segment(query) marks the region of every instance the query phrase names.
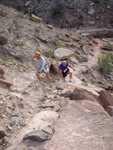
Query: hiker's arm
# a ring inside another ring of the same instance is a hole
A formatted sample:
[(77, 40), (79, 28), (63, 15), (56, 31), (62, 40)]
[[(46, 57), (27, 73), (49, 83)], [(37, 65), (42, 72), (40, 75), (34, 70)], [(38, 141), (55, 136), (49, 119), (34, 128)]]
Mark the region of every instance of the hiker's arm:
[(69, 65), (69, 69), (70, 67), (74, 72), (75, 70), (74, 66), (75, 67), (74, 65), (73, 65)]
[(36, 56), (34, 54), (33, 56), (33, 60), (36, 60)]

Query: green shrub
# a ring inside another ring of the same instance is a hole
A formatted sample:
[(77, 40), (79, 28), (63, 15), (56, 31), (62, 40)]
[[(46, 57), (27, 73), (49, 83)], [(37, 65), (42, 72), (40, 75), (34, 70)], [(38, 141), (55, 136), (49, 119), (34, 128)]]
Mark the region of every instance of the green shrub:
[(55, 43), (56, 48), (58, 48), (65, 47), (65, 43), (61, 40), (56, 40)]
[(54, 50), (50, 49), (44, 53), (45, 56), (49, 58), (54, 58)]
[(100, 71), (104, 74), (108, 74), (112, 72), (113, 70), (113, 54), (111, 53), (107, 53), (109, 54), (103, 54), (98, 57), (98, 62)]
[(16, 59), (12, 57), (8, 56), (3, 56), (5, 57), (0, 57), (0, 65), (16, 65), (17, 63)]

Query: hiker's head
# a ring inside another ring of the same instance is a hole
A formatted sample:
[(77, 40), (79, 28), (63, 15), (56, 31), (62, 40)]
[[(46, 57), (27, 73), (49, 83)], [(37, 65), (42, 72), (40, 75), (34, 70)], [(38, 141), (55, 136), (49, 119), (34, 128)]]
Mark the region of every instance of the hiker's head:
[(34, 58), (39, 59), (41, 54), (41, 52), (37, 50), (36, 51), (34, 55)]
[(61, 62), (64, 64), (68, 64), (68, 59), (67, 58), (63, 58), (62, 60), (61, 58)]

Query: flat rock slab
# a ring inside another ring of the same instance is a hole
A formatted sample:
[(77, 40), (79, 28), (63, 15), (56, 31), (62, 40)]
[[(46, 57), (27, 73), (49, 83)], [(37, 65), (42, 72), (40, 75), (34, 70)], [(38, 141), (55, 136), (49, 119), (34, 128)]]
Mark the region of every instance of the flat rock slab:
[(59, 48), (55, 50), (54, 55), (57, 59), (62, 59), (63, 58), (72, 56), (74, 52), (71, 50), (63, 48)]
[(56, 131), (51, 141), (50, 141), (45, 145), (45, 149), (48, 150), (113, 150), (113, 123), (111, 118), (97, 102), (94, 102), (85, 100), (83, 101), (78, 101), (76, 102), (70, 101), (66, 108), (64, 109), (58, 122), (57, 123), (56, 127)]

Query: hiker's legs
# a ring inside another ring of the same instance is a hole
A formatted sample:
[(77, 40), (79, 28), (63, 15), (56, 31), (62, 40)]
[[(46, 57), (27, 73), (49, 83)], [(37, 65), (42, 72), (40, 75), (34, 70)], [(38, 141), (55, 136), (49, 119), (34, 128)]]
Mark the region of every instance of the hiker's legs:
[(50, 80), (53, 78), (50, 76), (50, 72), (49, 67), (47, 64), (45, 68), (44, 67), (44, 72), (46, 76), (47, 79)]
[(38, 72), (37, 71), (36, 76), (38, 80), (41, 80), (40, 73)]
[(62, 70), (62, 78), (64, 82), (67, 80), (65, 80), (68, 74), (66, 73), (68, 72), (63, 72)]
[(72, 79), (72, 72), (69, 72), (69, 78), (71, 82)]
[(65, 78), (69, 75), (67, 74), (70, 74), (70, 71), (68, 67), (67, 69), (65, 72), (63, 71), (62, 70), (63, 78)]
[(52, 78), (49, 73), (46, 73), (46, 78), (49, 80), (53, 79)]

